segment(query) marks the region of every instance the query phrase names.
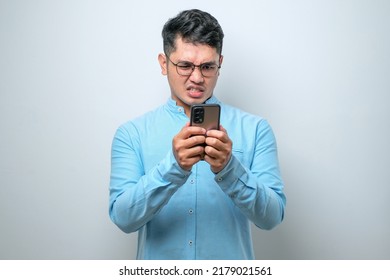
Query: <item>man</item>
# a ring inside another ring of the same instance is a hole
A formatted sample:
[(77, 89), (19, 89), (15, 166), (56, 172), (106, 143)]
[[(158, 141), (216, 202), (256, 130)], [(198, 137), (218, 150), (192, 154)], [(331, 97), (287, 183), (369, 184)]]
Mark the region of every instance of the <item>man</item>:
[[(283, 220), (285, 201), (278, 163), (275, 139), (269, 124), (263, 119), (222, 103), (213, 94), (223, 60), (222, 52), (223, 32), (216, 19), (206, 12), (195, 10), (187, 10), (169, 20), (163, 28), (164, 53), (157, 56), (163, 75), (167, 75), (172, 97), (162, 106), (119, 127), (113, 140), (110, 191), (110, 216), (113, 222), (126, 233), (138, 231), (138, 259), (254, 259), (250, 222), (263, 229), (272, 229)], [(215, 102), (221, 106), (221, 130), (209, 130), (189, 125), (190, 105)]]

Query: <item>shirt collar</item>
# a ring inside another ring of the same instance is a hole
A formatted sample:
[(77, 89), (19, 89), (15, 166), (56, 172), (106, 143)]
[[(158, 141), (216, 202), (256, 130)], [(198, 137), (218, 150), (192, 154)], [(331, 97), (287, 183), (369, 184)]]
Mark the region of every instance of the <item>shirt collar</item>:
[[(170, 97), (167, 102), (166, 105), (168, 109), (174, 113), (182, 113), (184, 112), (184, 108), (180, 106), (177, 105), (175, 100)], [(209, 104), (220, 104), (220, 101), (213, 95), (204, 103)]]

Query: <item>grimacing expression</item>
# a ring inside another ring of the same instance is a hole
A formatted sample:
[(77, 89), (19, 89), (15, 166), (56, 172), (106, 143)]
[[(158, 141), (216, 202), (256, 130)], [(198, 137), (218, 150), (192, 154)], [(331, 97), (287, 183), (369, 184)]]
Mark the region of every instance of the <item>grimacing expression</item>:
[(190, 76), (182, 76), (177, 73), (176, 66), (172, 63), (187, 62), (197, 65), (208, 63), (213, 63), (221, 66), (223, 60), (223, 56), (219, 54), (215, 48), (204, 44), (195, 44), (183, 41), (180, 37), (176, 39), (175, 50), (170, 54), (169, 59), (165, 54), (160, 54), (158, 58), (162, 70), (162, 74), (167, 76), (169, 85), (171, 90), (171, 96), (176, 102), (178, 106), (184, 107), (186, 113), (188, 116), (190, 106), (194, 104), (199, 104), (203, 103), (212, 96), (215, 87), (217, 83), (219, 72), (214, 76), (210, 77), (204, 77), (200, 71), (199, 67), (195, 67)]

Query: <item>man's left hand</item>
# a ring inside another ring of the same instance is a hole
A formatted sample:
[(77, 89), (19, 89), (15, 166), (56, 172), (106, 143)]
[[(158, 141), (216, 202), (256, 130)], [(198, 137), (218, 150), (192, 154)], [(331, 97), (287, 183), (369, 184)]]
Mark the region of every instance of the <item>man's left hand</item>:
[(232, 142), (228, 135), (226, 130), (220, 125), (220, 130), (211, 130), (207, 131), (205, 143), (206, 143), (204, 160), (210, 164), (211, 170), (215, 173), (220, 172), (226, 165), (229, 161), (231, 157), (232, 151)]

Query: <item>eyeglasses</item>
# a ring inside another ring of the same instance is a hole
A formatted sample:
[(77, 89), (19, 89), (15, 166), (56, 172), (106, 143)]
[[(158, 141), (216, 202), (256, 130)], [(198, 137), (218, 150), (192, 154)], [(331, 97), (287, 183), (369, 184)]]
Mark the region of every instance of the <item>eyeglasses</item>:
[(212, 77), (216, 76), (221, 66), (216, 64), (217, 63), (205, 63), (198, 65), (196, 65), (190, 62), (182, 61), (175, 63), (170, 59), (168, 55), (166, 55), (171, 63), (176, 67), (176, 70), (179, 75), (184, 76), (190, 76), (196, 67), (198, 67), (203, 77)]

